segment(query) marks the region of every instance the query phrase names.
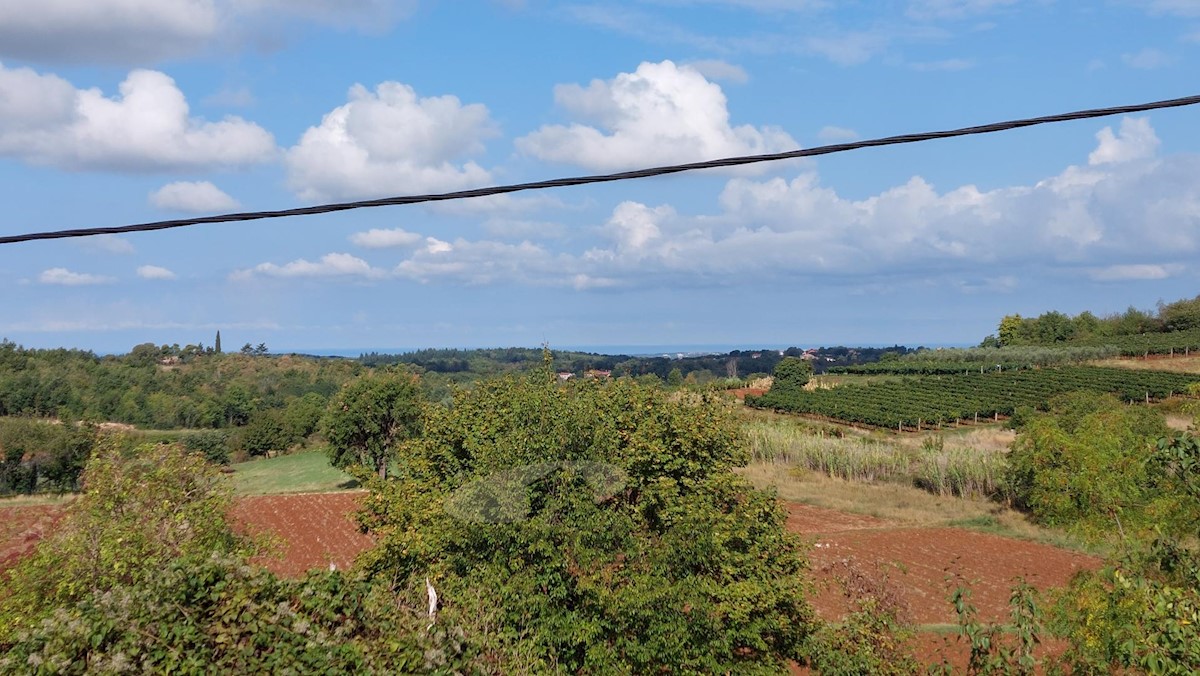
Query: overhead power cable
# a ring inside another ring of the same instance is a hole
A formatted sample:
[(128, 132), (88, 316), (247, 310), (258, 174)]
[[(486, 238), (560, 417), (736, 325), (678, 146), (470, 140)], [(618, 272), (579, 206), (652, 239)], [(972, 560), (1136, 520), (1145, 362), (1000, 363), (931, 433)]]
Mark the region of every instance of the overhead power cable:
[(454, 192), (392, 197), (279, 210), (236, 213), (117, 226), (50, 231), (0, 237), (0, 244), (10, 244), (27, 241), (151, 231), (197, 225), (258, 220), (329, 213), (365, 208), (456, 200), (535, 190), (637, 179), (705, 169), (730, 167), (831, 154), (872, 147), (915, 143), (938, 139), (991, 133), (1039, 125), (1194, 105), (1200, 102), (1200, 95), (1133, 105), (1094, 109), (994, 123), (958, 129), (904, 135), (829, 145), (778, 153), (744, 156), (665, 166), (609, 174), (574, 177), (489, 187)]

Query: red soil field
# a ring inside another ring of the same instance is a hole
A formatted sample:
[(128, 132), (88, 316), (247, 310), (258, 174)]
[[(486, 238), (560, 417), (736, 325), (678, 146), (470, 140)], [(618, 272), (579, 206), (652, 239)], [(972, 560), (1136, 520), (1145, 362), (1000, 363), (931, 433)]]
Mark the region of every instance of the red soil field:
[(835, 579), (852, 572), (880, 582), (883, 577), (908, 609), (907, 619), (918, 624), (952, 624), (957, 621), (948, 597), (955, 587), (963, 584), (973, 590), (971, 599), (983, 621), (997, 621), (1007, 616), (1009, 595), (1019, 575), (1038, 590), (1064, 586), (1078, 570), (1099, 568), (1100, 559), (1046, 545), (954, 528), (921, 528), (899, 527), (882, 520), (803, 505), (789, 504), (788, 529), (813, 538), (810, 560), (819, 590), (813, 604), (824, 618), (838, 620), (850, 608)]
[(53, 505), (10, 507), (0, 508), (0, 571), (5, 570), (17, 560), (32, 550), (38, 541), (55, 525), (62, 514), (61, 507)]
[(365, 492), (352, 492), (256, 496), (240, 498), (231, 511), (235, 521), (252, 536), (271, 536), (272, 554), (258, 557), (255, 561), (279, 575), (297, 577), (314, 568), (327, 569), (331, 563), (343, 571), (351, 566), (356, 556), (372, 546), (373, 538), (360, 532), (353, 518), (353, 514)]
[[(820, 616), (833, 622), (844, 617), (852, 608), (842, 586), (871, 590), (899, 606), (902, 619), (917, 625), (958, 623), (949, 598), (955, 587), (968, 586), (980, 621), (995, 622), (1007, 619), (1009, 595), (1019, 575), (1039, 591), (1064, 586), (1078, 570), (1099, 568), (1100, 559), (1045, 545), (953, 528), (923, 528), (901, 527), (884, 520), (804, 505), (788, 504), (788, 529), (808, 537), (813, 544), (809, 556), (816, 587), (812, 605)], [(966, 669), (970, 646), (954, 632), (918, 631), (912, 642), (915, 655), (925, 664), (948, 661), (959, 673)], [(1065, 647), (1052, 642), (1047, 651), (1053, 653)], [(810, 674), (807, 669), (793, 668), (792, 674)]]

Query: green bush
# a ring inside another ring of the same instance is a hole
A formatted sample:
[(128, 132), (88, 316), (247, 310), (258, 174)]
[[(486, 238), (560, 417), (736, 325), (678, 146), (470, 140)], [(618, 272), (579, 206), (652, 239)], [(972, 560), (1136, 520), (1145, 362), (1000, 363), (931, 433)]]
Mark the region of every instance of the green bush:
[(406, 444), (399, 455), (397, 476), (386, 481), (365, 470), (359, 474), (370, 490), (362, 523), (382, 537), (363, 565), (375, 577), (409, 583), (429, 576), (446, 602), (444, 618), (466, 629), (468, 638), (501, 672), (640, 673), (779, 673), (788, 659), (803, 658), (803, 643), (817, 624), (805, 599), (804, 560), (773, 495), (757, 490), (730, 470), (748, 460), (730, 411), (714, 397), (670, 395), (630, 380), (557, 384), (549, 373), (490, 381), (457, 395), (451, 408), (429, 408), (422, 437)]

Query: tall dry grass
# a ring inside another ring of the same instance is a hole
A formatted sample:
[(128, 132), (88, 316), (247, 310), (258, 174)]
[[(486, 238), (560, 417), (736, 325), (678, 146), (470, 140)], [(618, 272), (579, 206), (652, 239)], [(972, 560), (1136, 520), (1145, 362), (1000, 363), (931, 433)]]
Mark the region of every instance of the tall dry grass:
[(1003, 478), (1007, 464), (1004, 449), (963, 447), (961, 439), (948, 445), (941, 436), (927, 436), (919, 447), (894, 440), (869, 436), (853, 436), (839, 437), (812, 433), (808, 429), (782, 421), (759, 421), (745, 422), (743, 426), (753, 462), (797, 467), (847, 481), (900, 483), (911, 485), (941, 496), (1002, 498), (1005, 494)]

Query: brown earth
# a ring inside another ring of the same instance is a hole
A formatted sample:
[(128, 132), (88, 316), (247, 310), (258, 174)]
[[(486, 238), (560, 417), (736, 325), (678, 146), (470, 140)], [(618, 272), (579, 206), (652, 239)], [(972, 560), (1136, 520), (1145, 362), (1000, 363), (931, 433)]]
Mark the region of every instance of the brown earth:
[(32, 505), (17, 507), (0, 507), (0, 571), (5, 570), (22, 557), (29, 553), (62, 516), (62, 508), (55, 505)]
[(1024, 578), (1032, 587), (1043, 589), (1065, 586), (1077, 571), (1099, 568), (1100, 559), (1046, 545), (956, 528), (900, 527), (883, 520), (805, 505), (788, 504), (788, 529), (811, 538), (810, 560), (819, 591), (813, 603), (823, 618), (839, 620), (850, 608), (836, 581), (850, 572), (870, 577), (895, 588), (909, 610), (907, 619), (917, 624), (951, 624), (957, 621), (948, 597), (958, 585), (969, 587), (982, 621), (997, 621), (1007, 615), (1010, 592), (1018, 578)]
[(332, 564), (342, 570), (350, 567), (357, 555), (374, 545), (373, 538), (360, 532), (352, 516), (365, 492), (351, 492), (277, 495), (239, 498), (232, 511), (235, 521), (252, 536), (269, 536), (272, 553), (257, 558), (256, 562), (279, 575), (297, 577), (314, 568), (327, 568)]
[[(912, 640), (913, 653), (925, 664), (948, 662), (958, 671), (965, 670), (970, 647), (948, 626), (934, 632), (928, 625), (953, 625), (958, 622), (949, 597), (957, 586), (967, 586), (981, 622), (1005, 621), (1012, 588), (1020, 577), (1039, 590), (1064, 587), (1076, 572), (1100, 567), (1100, 559), (1055, 547), (956, 528), (902, 527), (882, 519), (792, 503), (788, 505), (788, 529), (808, 537), (812, 545), (809, 556), (816, 588), (812, 602), (817, 613), (826, 620), (837, 621), (845, 617), (853, 605), (846, 591), (869, 591), (900, 610), (900, 618), (915, 625), (926, 625)], [(797, 668), (792, 673), (801, 674), (810, 672)], [(1063, 646), (1053, 645), (1050, 651), (1061, 650)]]

